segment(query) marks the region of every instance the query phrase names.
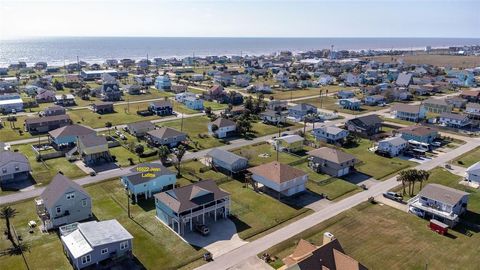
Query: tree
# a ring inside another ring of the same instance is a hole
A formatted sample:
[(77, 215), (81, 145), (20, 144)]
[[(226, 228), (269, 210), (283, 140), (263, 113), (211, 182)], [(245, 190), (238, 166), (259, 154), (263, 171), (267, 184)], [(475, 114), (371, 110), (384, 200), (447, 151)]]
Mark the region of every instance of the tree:
[(237, 121), (237, 131), (244, 137), (246, 137), (251, 130), (252, 127), (251, 124), (250, 120), (245, 117), (240, 117)]
[(181, 162), (186, 152), (186, 150), (185, 146), (181, 145), (180, 145), (174, 153), (176, 159), (174, 164), (176, 169), (177, 169), (179, 175), (181, 175)]
[(216, 124), (212, 124), (211, 126), (211, 130), (214, 134), (219, 128)]
[(134, 147), (136, 148), (134, 149), (136, 154), (140, 156), (140, 155), (144, 153), (144, 149), (145, 150), (143, 145), (142, 144), (138, 144)]
[(162, 163), (162, 164), (166, 162), (167, 159), (169, 154), (170, 154), (170, 151), (168, 147), (164, 145), (161, 145), (158, 149), (158, 155)]
[(108, 130), (109, 136), (110, 134), (110, 130), (112, 126), (112, 123), (111, 122), (107, 122), (106, 121), (105, 126)]
[(19, 243), (8, 249), (8, 254), (12, 256), (17, 255), (19, 255), (23, 253), (24, 252), (30, 252), (30, 244), (28, 243), (23, 242), (19, 242)]
[(10, 127), (13, 129), (15, 129), (15, 123), (17, 120), (16, 116), (9, 116), (8, 115), (7, 120), (10, 124)]
[(430, 175), (430, 173), (429, 172), (424, 170), (411, 169), (409, 170), (401, 171), (399, 176), (396, 181), (402, 181), (403, 190), (403, 194), (406, 194), (406, 186), (408, 183), (408, 195), (412, 197), (414, 194), (415, 187), (415, 183), (418, 182), (420, 183), (420, 189), (422, 188), (423, 184), (423, 182), (427, 181)]
[(205, 110), (205, 114), (209, 117), (210, 117), (212, 113), (212, 108), (210, 106), (206, 106), (208, 107), (205, 107), (204, 112)]
[(244, 105), (245, 109), (253, 112), (254, 107), (253, 103), (253, 99), (252, 96), (249, 96), (245, 101)]
[(0, 213), (0, 217), (1, 219), (5, 219), (5, 221), (7, 229), (7, 237), (11, 242), (14, 247), (16, 247), (17, 246), (12, 234), (10, 220), (15, 217), (18, 213), (16, 209), (12, 208), (9, 206), (5, 206), (1, 209)]

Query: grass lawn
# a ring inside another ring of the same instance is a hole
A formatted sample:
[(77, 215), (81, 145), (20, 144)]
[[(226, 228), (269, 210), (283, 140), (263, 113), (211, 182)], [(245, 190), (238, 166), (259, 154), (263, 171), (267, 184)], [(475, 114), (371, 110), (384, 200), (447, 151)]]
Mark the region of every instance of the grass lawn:
[[(182, 176), (179, 178), (177, 178), (177, 182), (180, 186), (184, 186), (203, 180), (222, 180), (227, 178), (228, 176), (224, 174), (211, 169), (204, 172), (200, 172), (200, 169), (206, 167), (206, 166), (199, 161), (190, 160), (182, 163), (181, 168)], [(170, 167), (171, 171), (176, 171), (174, 167)]]
[(125, 93), (123, 97), (124, 101), (137, 101), (153, 99), (158, 99), (164, 97), (170, 97), (174, 96), (174, 94), (170, 92), (161, 91), (154, 89), (151, 88), (147, 90), (150, 92), (144, 94), (138, 95), (131, 95), (127, 93)]
[(344, 150), (349, 153), (355, 156), (361, 163), (355, 166), (358, 171), (371, 176), (377, 180), (381, 180), (399, 171), (407, 168), (416, 165), (416, 163), (407, 160), (403, 160), (397, 157), (393, 158), (388, 158), (380, 156), (368, 150), (372, 146), (372, 142), (365, 139), (361, 139), (358, 146), (351, 148), (345, 148)]
[(479, 161), (480, 161), (480, 147), (478, 147), (474, 149), (466, 153), (465, 153), (458, 157), (453, 160), (453, 164), (458, 165), (464, 167), (468, 167)]
[(183, 104), (175, 101), (173, 100), (171, 100), (171, 101), (173, 105), (173, 110), (178, 113), (187, 114), (193, 114), (200, 113), (203, 111), (195, 110), (191, 109), (187, 107)]
[(322, 97), (322, 100), (318, 97), (304, 100), (300, 101), (303, 103), (307, 103), (317, 107), (318, 108), (334, 111), (336, 110), (337, 111), (342, 113), (355, 114), (361, 114), (373, 111), (376, 111), (381, 110), (386, 108), (384, 107), (363, 105), (362, 103), (360, 110), (356, 111), (341, 108), (337, 103), (339, 99), (329, 96), (325, 97)]
[[(381, 117), (383, 121), (389, 122), (405, 125), (411, 126), (409, 125), (415, 125), (416, 123), (400, 119), (393, 118), (387, 117)], [(387, 122), (386, 124), (388, 124)]]
[(105, 122), (111, 122), (114, 126), (124, 124), (140, 121), (159, 119), (159, 117), (154, 115), (145, 117), (141, 116), (136, 113), (139, 110), (146, 110), (148, 106), (148, 101), (143, 103), (134, 103), (129, 105), (125, 104), (119, 105), (114, 105), (115, 113), (105, 114), (102, 115), (95, 113), (89, 109), (84, 109), (74, 110), (68, 111), (68, 114), (71, 118), (74, 123), (78, 123), (89, 126), (93, 128), (100, 128), (105, 127)]
[(51, 180), (58, 172), (60, 170), (68, 177), (72, 179), (82, 177), (87, 175), (81, 170), (73, 163), (70, 163), (67, 159), (63, 157), (51, 159), (44, 161), (44, 163), (36, 161), (35, 153), (29, 144), (24, 144), (22, 145), (18, 145), (12, 146), (13, 149), (17, 149), (27, 157), (30, 163), (32, 170), (32, 176), (35, 180), (37, 184), (45, 185), (49, 183)]
[[(195, 148), (195, 144), (192, 145), (193, 148), (199, 149), (206, 149), (223, 145), (221, 141), (215, 138), (208, 134), (208, 124), (211, 120), (205, 116), (199, 116), (197, 117), (183, 118), (183, 132), (187, 133), (191, 140), (197, 142), (198, 144)], [(182, 122), (181, 118), (176, 120), (168, 121), (157, 124), (160, 126), (164, 126), (173, 128), (179, 131), (181, 130)]]
[[(26, 116), (17, 116), (17, 121), (13, 122), (8, 122), (6, 117), (2, 118), (1, 117), (0, 130), (0, 141), (4, 141), (5, 142), (18, 140), (32, 138), (32, 136), (29, 132), (24, 132), (23, 124), (24, 126), (24, 120), (28, 117)], [(14, 122), (14, 127), (10, 125)], [(21, 135), (20, 131), (22, 131)]]
[[(322, 245), (323, 233), (327, 231), (333, 233), (340, 242), (346, 253), (371, 269), (393, 269), (424, 269), (427, 263), (429, 269), (477, 269), (480, 264), (480, 258), (478, 254), (478, 244), (480, 240), (480, 233), (473, 233), (472, 237), (453, 231), (453, 237), (442, 236), (433, 232), (427, 228), (428, 221), (385, 205), (365, 203), (334, 217), (271, 248), (267, 252), (281, 259), (292, 253), (295, 246), (301, 237), (317, 245)], [(278, 268), (282, 263), (280, 259), (271, 264)]]
[(323, 96), (326, 92), (327, 89), (329, 94), (330, 93), (337, 92), (343, 89), (349, 89), (349, 87), (341, 87), (332, 85), (330, 86), (326, 86), (319, 88), (312, 87), (310, 88), (300, 89), (286, 90), (288, 89), (282, 90), (274, 90), (274, 94), (268, 94), (265, 96), (274, 96), (275, 99), (286, 100), (287, 100), (312, 96), (319, 96), (320, 94), (320, 90), (322, 90), (322, 92)]
[[(274, 161), (276, 160), (276, 156), (277, 152), (273, 149), (272, 145), (265, 142), (262, 143), (246, 146), (240, 149), (236, 149), (231, 152), (246, 157), (249, 161), (250, 166), (256, 166)], [(298, 157), (283, 152), (279, 152), (279, 162), (284, 163), (290, 163), (299, 159)]]
[(226, 104), (222, 104), (217, 102), (211, 101), (204, 101), (204, 108), (211, 107), (212, 110), (214, 111), (218, 110), (222, 110), (228, 107), (228, 105)]

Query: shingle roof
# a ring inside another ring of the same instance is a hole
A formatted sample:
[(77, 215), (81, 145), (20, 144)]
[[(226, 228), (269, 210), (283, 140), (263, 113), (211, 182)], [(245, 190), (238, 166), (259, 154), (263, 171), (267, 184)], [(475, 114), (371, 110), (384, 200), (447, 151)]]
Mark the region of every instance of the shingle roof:
[(210, 150), (206, 155), (223, 161), (224, 162), (228, 164), (232, 164), (238, 161), (239, 160), (247, 160), (247, 159), (241, 156), (237, 155), (233, 153), (222, 149), (217, 148), (213, 148), (215, 149)]
[[(161, 164), (159, 163), (141, 163), (134, 167), (135, 168), (130, 169), (130, 173), (123, 176), (129, 180), (133, 185), (144, 183), (161, 176), (166, 175), (176, 175), (176, 174)], [(143, 170), (147, 167), (148, 171)]]
[(67, 115), (53, 115), (55, 116), (37, 117), (33, 118), (29, 118), (25, 119), (25, 123), (28, 124), (40, 123), (45, 122), (63, 120), (70, 120), (70, 117)]
[(49, 135), (54, 138), (65, 136), (81, 136), (93, 134), (96, 134), (96, 131), (88, 127), (80, 125), (74, 124), (75, 125), (70, 125), (66, 126), (53, 130), (49, 132)]
[(316, 157), (333, 162), (339, 164), (353, 160), (356, 160), (355, 156), (352, 155), (344, 152), (338, 149), (331, 148), (327, 147), (320, 147), (322, 148), (315, 149), (308, 152), (306, 153), (311, 156)]
[(398, 104), (394, 104), (391, 109), (391, 111), (396, 111), (410, 113), (419, 113), (420, 109), (420, 105), (399, 104)]
[(306, 175), (307, 173), (301, 170), (279, 162), (275, 161), (269, 163), (260, 165), (247, 170), (253, 174), (258, 175), (276, 183), (281, 183), (286, 182), (299, 177)]
[(91, 134), (89, 135), (79, 136), (79, 141), (86, 147), (92, 147), (102, 145), (108, 144), (106, 138), (102, 136), (98, 136), (95, 134)]
[(296, 135), (289, 135), (280, 137), (275, 140), (282, 140), (288, 143), (292, 143), (302, 141), (304, 141), (304, 138), (300, 136), (295, 134)]
[(421, 126), (416, 125), (418, 126), (410, 126), (399, 129), (399, 133), (405, 133), (412, 134), (418, 136), (424, 136), (428, 135), (433, 132), (437, 132), (436, 128)]
[(328, 134), (331, 134), (336, 135), (344, 131), (345, 131), (345, 130), (335, 126), (324, 126), (322, 127), (317, 128), (321, 130), (322, 130)]
[(29, 162), (27, 158), (23, 154), (19, 152), (5, 151), (0, 151), (0, 167), (2, 167), (7, 164), (11, 162), (27, 163), (28, 164)]
[(381, 141), (382, 142), (387, 142), (391, 144), (391, 145), (398, 146), (406, 143), (407, 141), (402, 138), (397, 136), (398, 137), (393, 137), (387, 138)]
[(155, 126), (154, 124), (149, 121), (142, 121), (140, 122), (128, 123), (127, 126), (128, 129), (143, 129), (154, 128)]
[(162, 100), (158, 101), (153, 101), (150, 103), (156, 107), (172, 107), (172, 102), (171, 104), (170, 100)]
[(221, 128), (223, 127), (234, 126), (237, 124), (231, 120), (224, 118), (218, 118), (214, 121), (210, 123), (213, 124), (217, 125), (217, 127)]
[(424, 197), (451, 205), (454, 205), (460, 201), (462, 197), (469, 194), (469, 193), (449, 187), (438, 184), (427, 184), (417, 195)]
[(457, 113), (449, 113), (445, 112), (440, 115), (440, 118), (444, 118), (456, 120), (460, 120), (461, 121), (467, 119), (465, 118), (469, 118), (466, 115)]
[(289, 108), (291, 110), (305, 111), (314, 109), (318, 109), (314, 106), (306, 103), (300, 103), (302, 104), (298, 104)]
[(175, 137), (179, 136), (186, 135), (185, 133), (178, 131), (172, 128), (166, 127), (162, 127), (162, 128), (154, 130), (148, 132), (149, 135), (159, 138), (168, 138)]
[(80, 185), (61, 174), (57, 174), (50, 183), (45, 189), (40, 196), (43, 200), (46, 207), (51, 208), (55, 205), (60, 197), (63, 196), (68, 189), (71, 188), (83, 193), (87, 196), (90, 197), (87, 191), (84, 190)]
[(410, 73), (400, 73), (397, 78), (396, 83), (397, 85), (404, 86), (408, 86), (410, 83), (412, 79), (412, 74)]
[(383, 121), (378, 115), (374, 114), (370, 115), (369, 115), (357, 117), (350, 120), (348, 121), (355, 122), (359, 122), (366, 126), (374, 126), (382, 123)]
[(198, 182), (189, 185), (156, 194), (153, 196), (171, 209), (176, 213), (180, 213), (190, 209), (195, 208), (203, 204), (207, 203), (224, 198), (230, 195), (229, 193), (222, 190), (216, 185), (215, 181), (211, 180), (206, 180)]

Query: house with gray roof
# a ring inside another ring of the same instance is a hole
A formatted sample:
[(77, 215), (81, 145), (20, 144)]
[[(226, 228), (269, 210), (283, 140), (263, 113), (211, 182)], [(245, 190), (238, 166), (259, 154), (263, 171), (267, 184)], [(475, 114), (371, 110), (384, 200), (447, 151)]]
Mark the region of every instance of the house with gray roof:
[(396, 137), (392, 137), (379, 141), (378, 145), (377, 150), (380, 154), (386, 154), (392, 157), (400, 155), (408, 146), (408, 142), (404, 139), (398, 136)]
[(131, 134), (134, 136), (138, 137), (142, 137), (146, 135), (146, 133), (155, 129), (155, 125), (149, 121), (139, 121), (141, 122), (128, 123), (126, 127), (126, 130)]
[(325, 125), (315, 129), (311, 131), (314, 136), (317, 140), (322, 141), (333, 144), (338, 143), (342, 141), (348, 136), (349, 132), (350, 131), (334, 126), (327, 126)]
[(193, 231), (194, 220), (204, 225), (207, 218), (213, 216), (214, 221), (221, 217), (225, 218), (229, 215), (230, 209), (230, 194), (219, 188), (214, 180), (204, 180), (189, 185), (173, 189), (163, 192), (155, 194), (156, 217), (167, 226), (171, 227), (178, 234), (183, 235), (187, 229)]
[(147, 132), (146, 137), (147, 142), (151, 145), (156, 146), (162, 145), (166, 145), (170, 147), (175, 147), (183, 141), (187, 140), (186, 139), (187, 134), (168, 127), (161, 127), (163, 128), (152, 130)]
[(224, 170), (230, 173), (236, 173), (245, 170), (248, 166), (248, 159), (225, 150), (219, 148), (215, 148), (206, 153), (207, 162), (210, 166), (220, 170)]
[(460, 220), (460, 218), (467, 210), (468, 199), (469, 193), (459, 190), (438, 184), (427, 184), (418, 194), (418, 195), (408, 201), (409, 212), (422, 213), (423, 217), (429, 219), (434, 219), (444, 223), (452, 227), (456, 225)]
[(65, 115), (66, 113), (66, 111), (64, 107), (56, 105), (55, 105), (48, 107), (44, 109), (41, 113), (42, 116), (48, 116), (61, 115)]
[(173, 188), (176, 182), (176, 174), (161, 164), (159, 163), (142, 163), (130, 169), (129, 173), (121, 177), (120, 180), (130, 194), (134, 196), (136, 202), (138, 202), (138, 195), (144, 195), (146, 199), (151, 198), (156, 193)]
[(399, 103), (394, 105), (393, 105), (390, 111), (391, 116), (396, 119), (399, 119), (414, 122), (418, 122), (426, 117), (426, 112), (427, 112), (424, 106), (422, 105), (417, 105), (403, 104)]
[(235, 134), (237, 126), (235, 122), (231, 120), (224, 118), (220, 117), (213, 121), (208, 124), (208, 130), (210, 134), (214, 134), (216, 137), (221, 138), (225, 138)]
[(86, 190), (77, 183), (73, 181), (61, 174), (57, 174), (39, 197), (35, 201), (37, 214), (42, 222), (42, 230), (46, 231), (64, 225), (88, 219), (92, 217), (92, 201), (90, 196)]
[(26, 156), (19, 152), (5, 151), (2, 149), (0, 152), (0, 185), (12, 183), (18, 181), (22, 181), (28, 178), (30, 174), (31, 168), (30, 164)]
[(304, 117), (309, 114), (317, 113), (317, 108), (314, 106), (309, 104), (303, 103), (299, 103), (301, 104), (298, 104), (289, 108), (288, 110), (289, 114), (289, 118), (290, 117), (298, 121), (304, 120), (303, 119)]
[(53, 130), (48, 133), (48, 138), (51, 145), (56, 149), (66, 148), (70, 148), (76, 145), (79, 136), (91, 135), (95, 135), (96, 131), (88, 127), (81, 125), (73, 124), (75, 125), (70, 125), (59, 128)]
[(455, 113), (446, 112), (441, 114), (439, 118), (439, 122), (441, 125), (458, 128), (463, 128), (471, 124), (471, 121), (469, 117), (465, 114)]
[(334, 177), (340, 177), (349, 174), (351, 170), (354, 166), (358, 160), (353, 155), (346, 153), (338, 149), (327, 147), (322, 147), (308, 152), (307, 153), (309, 156), (309, 167), (313, 170), (318, 173), (324, 173)]
[(108, 147), (108, 143), (105, 137), (101, 136), (97, 136), (96, 134), (90, 134), (78, 137), (77, 150), (85, 164), (88, 166), (99, 165), (97, 164), (110, 162), (113, 160), (109, 152)]
[(98, 264), (108, 259), (120, 259), (123, 257), (132, 257), (132, 251), (133, 237), (116, 219), (102, 221), (93, 221), (82, 223), (74, 223), (60, 228), (60, 237), (63, 247), (65, 253), (72, 265), (74, 269), (81, 269)]
[(30, 118), (26, 118), (24, 122), (25, 130), (30, 133), (33, 134), (45, 133), (55, 129), (69, 125), (73, 122), (68, 115), (53, 115), (55, 116), (38, 117)]
[(399, 74), (395, 82), (396, 85), (399, 86), (403, 87), (407, 87), (411, 84), (413, 83), (413, 77), (411, 73), (410, 73), (403, 72)]

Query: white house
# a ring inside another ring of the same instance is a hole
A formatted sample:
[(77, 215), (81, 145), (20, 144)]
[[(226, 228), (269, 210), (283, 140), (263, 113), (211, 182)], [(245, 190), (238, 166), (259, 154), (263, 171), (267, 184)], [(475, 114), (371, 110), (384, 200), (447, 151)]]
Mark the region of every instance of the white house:
[(335, 143), (340, 141), (344, 139), (348, 136), (349, 132), (349, 131), (339, 128), (335, 126), (323, 126), (312, 130), (312, 133), (317, 140), (326, 141), (324, 142), (331, 143)]
[(224, 138), (229, 136), (235, 133), (237, 127), (235, 122), (232, 121), (228, 119), (223, 118), (219, 118), (214, 121), (209, 123), (208, 126), (209, 133), (214, 134), (219, 138)]
[(282, 164), (276, 161), (274, 161), (269, 163), (260, 165), (247, 170), (252, 174), (251, 177), (254, 182), (261, 183), (265, 187), (267, 187), (283, 195), (289, 196), (305, 191), (306, 187), (305, 186), (308, 179), (308, 174), (301, 170), (290, 166), (285, 164)]
[(400, 137), (390, 137), (392, 138), (387, 138), (383, 140), (379, 141), (377, 151), (388, 154), (392, 157), (397, 156), (403, 152), (407, 147), (408, 146), (408, 142), (404, 139)]
[(450, 113), (442, 113), (439, 119), (439, 123), (446, 126), (456, 127), (461, 128), (469, 125), (470, 124), (470, 120), (467, 115), (462, 114)]
[(480, 184), (480, 161), (476, 163), (467, 168), (466, 173), (466, 180), (470, 182), (474, 182), (478, 184)]

